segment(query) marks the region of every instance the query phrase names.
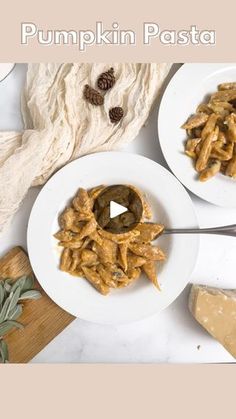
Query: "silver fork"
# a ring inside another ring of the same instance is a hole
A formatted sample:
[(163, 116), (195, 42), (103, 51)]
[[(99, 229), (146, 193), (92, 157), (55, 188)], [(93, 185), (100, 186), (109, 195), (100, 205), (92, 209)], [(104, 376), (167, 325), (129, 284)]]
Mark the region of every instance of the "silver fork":
[(190, 228), (170, 229), (165, 229), (163, 233), (164, 234), (212, 234), (219, 235), (232, 236), (236, 237), (236, 223), (232, 225), (209, 228)]

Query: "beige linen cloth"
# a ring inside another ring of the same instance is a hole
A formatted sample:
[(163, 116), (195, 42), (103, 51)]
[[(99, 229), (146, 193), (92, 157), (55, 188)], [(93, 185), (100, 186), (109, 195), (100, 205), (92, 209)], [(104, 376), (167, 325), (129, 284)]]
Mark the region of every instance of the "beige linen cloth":
[[(92, 64), (76, 63), (72, 64), (43, 63), (39, 64), (29, 64), (27, 74), (26, 84), (22, 96), (22, 114), (24, 125), (24, 132), (0, 132), (0, 233), (9, 225), (13, 216), (18, 209), (28, 190), (32, 186), (44, 184), (53, 173), (68, 162), (83, 155), (94, 152), (112, 150), (134, 139), (145, 122), (162, 84), (170, 68), (170, 64), (101, 64)], [(110, 66), (114, 67), (116, 80), (114, 87), (105, 94), (104, 106), (94, 106), (88, 103), (83, 97), (84, 84), (88, 84), (96, 88), (96, 80), (99, 74), (107, 70)], [(109, 119), (109, 108), (120, 105), (124, 110), (124, 118), (117, 124), (112, 124)]]

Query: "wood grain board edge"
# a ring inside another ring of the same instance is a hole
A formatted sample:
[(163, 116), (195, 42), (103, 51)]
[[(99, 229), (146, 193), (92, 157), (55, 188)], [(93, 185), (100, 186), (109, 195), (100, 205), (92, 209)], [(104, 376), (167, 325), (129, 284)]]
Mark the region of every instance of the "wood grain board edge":
[[(36, 279), (35, 286), (42, 292), (42, 298), (35, 301), (30, 301), (25, 303), (23, 313), (18, 320), (25, 326), (24, 330), (14, 330), (6, 336), (6, 342), (8, 343), (10, 355), (10, 362), (15, 363), (24, 363), (28, 362), (41, 351), (44, 347), (73, 321), (75, 317), (66, 312), (54, 303), (41, 288)], [(4, 256), (0, 260), (0, 277), (16, 279), (24, 275), (28, 275), (32, 273), (32, 269), (27, 255), (21, 247), (17, 246), (12, 249)]]

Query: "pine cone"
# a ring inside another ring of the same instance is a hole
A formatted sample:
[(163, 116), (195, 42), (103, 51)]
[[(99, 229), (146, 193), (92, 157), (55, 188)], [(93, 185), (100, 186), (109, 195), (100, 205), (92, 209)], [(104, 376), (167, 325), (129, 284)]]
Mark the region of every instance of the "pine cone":
[(112, 88), (115, 83), (114, 69), (112, 68), (111, 68), (106, 72), (102, 73), (98, 78), (97, 83), (98, 88), (105, 91), (110, 89), (111, 88)]
[(120, 107), (114, 107), (109, 110), (109, 115), (111, 122), (115, 123), (120, 121), (123, 117), (124, 113), (123, 109)]
[(84, 95), (85, 99), (95, 106), (99, 106), (103, 105), (104, 101), (104, 97), (96, 90), (92, 88), (88, 85), (85, 85), (84, 91)]

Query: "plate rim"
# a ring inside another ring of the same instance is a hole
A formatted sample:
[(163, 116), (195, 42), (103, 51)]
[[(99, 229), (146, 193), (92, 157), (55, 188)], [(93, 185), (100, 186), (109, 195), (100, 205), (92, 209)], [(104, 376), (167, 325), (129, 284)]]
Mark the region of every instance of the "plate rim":
[(8, 72), (1, 78), (0, 76), (0, 83), (4, 81), (13, 71), (15, 69), (16, 63), (8, 63), (2, 62), (1, 64), (0, 62), (0, 66), (2, 64), (10, 64), (12, 65), (10, 70), (8, 70)]
[(175, 73), (169, 82), (165, 89), (161, 99), (158, 111), (157, 119), (156, 123), (157, 125), (158, 139), (163, 155), (168, 167), (171, 172), (186, 189), (202, 200), (213, 205), (223, 208), (236, 208), (236, 204), (226, 204), (223, 200), (219, 201), (218, 199), (209, 198), (203, 193), (197, 191), (191, 183), (187, 184), (184, 179), (182, 179), (181, 175), (176, 167), (172, 167), (168, 153), (166, 150), (165, 144), (164, 135), (162, 135), (163, 130), (163, 126), (162, 117), (164, 113), (164, 107), (166, 107), (166, 97), (173, 88), (178, 77), (182, 76), (182, 73), (185, 73), (186, 69), (191, 68), (194, 66), (211, 66), (217, 70), (223, 69), (232, 66), (236, 67), (236, 63), (207, 63), (184, 63)]
[[(73, 315), (83, 320), (88, 321), (93, 323), (111, 325), (117, 325), (133, 323), (141, 320), (155, 315), (159, 313), (173, 303), (177, 297), (181, 294), (186, 287), (190, 280), (198, 259), (200, 242), (200, 239), (198, 235), (195, 235), (194, 241), (195, 253), (194, 260), (189, 270), (189, 279), (186, 278), (185, 284), (180, 286), (181, 290), (177, 289), (176, 293), (172, 299), (168, 301), (160, 308), (151, 313), (146, 314), (142, 314), (136, 319), (130, 319), (122, 321), (98, 321), (92, 320), (80, 315), (73, 313), (64, 305), (59, 303), (55, 300), (55, 296), (50, 292), (44, 288), (44, 284), (42, 285), (41, 281), (36, 272), (35, 273), (37, 279), (47, 295), (57, 304), (59, 304), (61, 308)], [(130, 156), (130, 154), (134, 157), (138, 157), (147, 161), (154, 165), (157, 165), (159, 168), (161, 170), (169, 176), (174, 178), (181, 188), (189, 202), (191, 206), (192, 210), (192, 214), (195, 219), (195, 222), (197, 226), (199, 225), (198, 218), (196, 213), (194, 204), (190, 196), (179, 180), (167, 169), (160, 164), (153, 160), (136, 153), (128, 153), (120, 151), (108, 151), (104, 152), (99, 152), (90, 154), (79, 158), (69, 163), (55, 173), (48, 181), (44, 186), (49, 184), (52, 178), (56, 177), (59, 172), (62, 172), (67, 169), (68, 166), (75, 165), (82, 159), (86, 159), (93, 156), (104, 155), (111, 155)], [(33, 271), (35, 271), (34, 263), (30, 247), (31, 237), (30, 239), (32, 221), (34, 216), (34, 212), (37, 207), (37, 203), (43, 193), (44, 187), (43, 187), (39, 193), (36, 199), (32, 208), (28, 222), (27, 231), (27, 245), (29, 257), (32, 267)]]

